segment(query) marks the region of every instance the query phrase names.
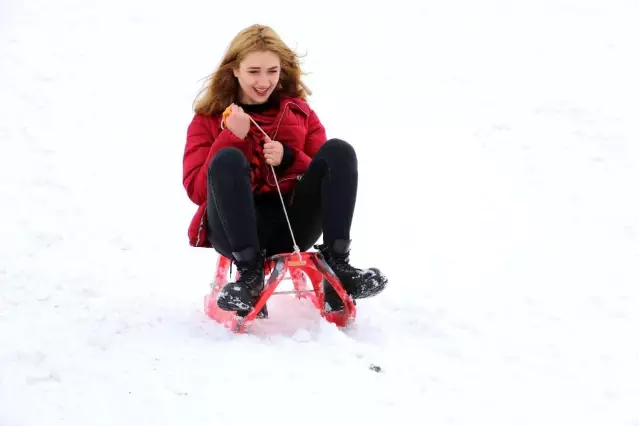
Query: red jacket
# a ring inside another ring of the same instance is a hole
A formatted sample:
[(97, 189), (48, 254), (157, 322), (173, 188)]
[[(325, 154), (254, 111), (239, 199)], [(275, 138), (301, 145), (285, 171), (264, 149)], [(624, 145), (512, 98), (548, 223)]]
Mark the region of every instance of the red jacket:
[[(236, 147), (243, 151), (250, 162), (253, 140), (259, 140), (263, 143), (264, 136), (259, 132), (241, 140), (229, 130), (221, 127), (221, 113), (211, 116), (196, 114), (188, 127), (183, 162), (183, 184), (190, 199), (198, 207), (188, 229), (189, 245), (196, 247), (211, 247), (206, 236), (207, 174), (209, 162), (220, 149), (227, 147)], [(278, 174), (278, 183), (283, 194), (291, 191), (297, 181), (298, 176), (304, 173), (310, 163), (311, 159), (326, 140), (326, 132), (318, 117), (305, 101), (298, 98), (282, 97), (277, 115), (272, 125), (261, 126), (271, 139), (290, 147), (294, 155), (294, 163), (284, 171)], [(262, 170), (271, 190), (277, 191), (270, 167), (262, 160)], [(255, 131), (252, 124), (251, 132)]]

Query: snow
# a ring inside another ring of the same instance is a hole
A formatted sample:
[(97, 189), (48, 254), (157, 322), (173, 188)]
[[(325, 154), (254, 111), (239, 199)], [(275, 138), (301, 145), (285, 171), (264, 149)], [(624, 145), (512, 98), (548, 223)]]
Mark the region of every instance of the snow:
[[(180, 2), (3, 0), (0, 13), (0, 426), (232, 424), (360, 424), (409, 422), (436, 425), (639, 425), (639, 181), (639, 109), (637, 3), (629, 0), (483, 1), (356, 3), (245, 2), (238, 4), (189, 0)], [(235, 32), (255, 22), (271, 24), (304, 58), (313, 104), (332, 137), (347, 139), (358, 151), (361, 181), (353, 233), (353, 265), (379, 267), (390, 279), (389, 287), (380, 297), (360, 301), (355, 327), (344, 332), (320, 320), (310, 305), (288, 298), (277, 299), (269, 309), (272, 318), (247, 335), (233, 335), (204, 316), (202, 301), (214, 273), (216, 254), (187, 246), (186, 231), (194, 210), (181, 185), (182, 152), (193, 99)]]

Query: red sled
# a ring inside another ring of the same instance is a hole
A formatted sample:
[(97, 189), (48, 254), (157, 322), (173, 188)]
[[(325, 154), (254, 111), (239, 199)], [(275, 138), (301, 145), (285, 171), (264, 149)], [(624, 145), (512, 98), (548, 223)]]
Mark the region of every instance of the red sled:
[[(356, 315), (356, 307), (352, 299), (345, 291), (339, 279), (326, 262), (319, 252), (281, 253), (265, 259), (265, 274), (268, 278), (265, 283), (265, 287), (254, 308), (245, 315), (220, 309), (217, 304), (217, 299), (220, 291), (226, 285), (231, 261), (220, 254), (217, 264), (217, 270), (210, 294), (205, 296), (204, 305), (204, 310), (209, 317), (236, 333), (244, 333), (249, 325), (257, 318), (268, 318), (266, 304), (271, 295), (295, 294), (298, 299), (309, 298), (324, 319), (341, 327), (345, 327), (354, 322)], [(323, 278), (329, 282), (343, 302), (345, 308), (341, 311), (325, 312)], [(275, 291), (288, 272), (293, 282), (294, 291)], [(305, 276), (310, 279), (312, 288), (308, 288)]]

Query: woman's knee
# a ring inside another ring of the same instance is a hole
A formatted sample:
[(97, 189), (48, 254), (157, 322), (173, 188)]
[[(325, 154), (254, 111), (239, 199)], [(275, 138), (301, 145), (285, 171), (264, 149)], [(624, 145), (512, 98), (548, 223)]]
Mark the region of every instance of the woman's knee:
[(233, 147), (226, 147), (218, 151), (213, 157), (208, 166), (208, 177), (221, 174), (226, 175), (230, 172), (243, 170), (243, 167), (248, 167), (248, 163), (243, 153), (240, 149)]
[(357, 156), (355, 150), (353, 146), (347, 142), (341, 139), (335, 138), (327, 140), (321, 148), (327, 157), (337, 160), (344, 161), (356, 167), (357, 165)]

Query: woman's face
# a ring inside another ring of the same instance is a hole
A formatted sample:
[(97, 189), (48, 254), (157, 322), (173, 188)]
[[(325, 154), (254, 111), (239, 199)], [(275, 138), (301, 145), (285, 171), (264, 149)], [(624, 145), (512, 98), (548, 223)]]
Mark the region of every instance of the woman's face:
[(270, 51), (262, 51), (249, 53), (240, 64), (238, 69), (234, 70), (234, 75), (238, 79), (240, 87), (240, 102), (247, 104), (258, 104), (266, 102), (278, 84), (280, 76), (280, 60), (278, 55)]

